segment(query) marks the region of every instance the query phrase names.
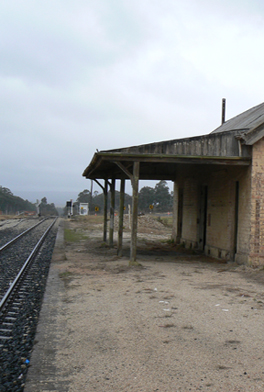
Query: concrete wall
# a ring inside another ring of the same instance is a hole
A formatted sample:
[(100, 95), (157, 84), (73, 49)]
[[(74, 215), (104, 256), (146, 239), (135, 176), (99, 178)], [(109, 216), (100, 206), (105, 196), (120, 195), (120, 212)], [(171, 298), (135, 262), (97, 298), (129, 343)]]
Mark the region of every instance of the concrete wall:
[(223, 170), (216, 173), (212, 173), (208, 181), (208, 197), (207, 220), (206, 253), (216, 257), (224, 258), (224, 259), (229, 260), (233, 258), (234, 246), (235, 211), (235, 182), (233, 177), (228, 170)]
[(182, 240), (186, 245), (188, 247), (197, 247), (198, 243), (197, 223), (199, 203), (198, 182), (195, 178), (188, 178), (184, 181), (183, 194), (183, 215), (182, 236)]

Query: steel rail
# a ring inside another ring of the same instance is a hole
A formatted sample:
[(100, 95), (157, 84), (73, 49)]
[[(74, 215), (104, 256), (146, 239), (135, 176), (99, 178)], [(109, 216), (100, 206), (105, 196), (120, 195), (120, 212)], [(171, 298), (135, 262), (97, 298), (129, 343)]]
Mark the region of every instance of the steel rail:
[(27, 259), (14, 280), (5, 294), (0, 303), (0, 312), (2, 311), (4, 307), (11, 295), (14, 291), (23, 274), (38, 251), (44, 241), (46, 237), (58, 218), (56, 217), (51, 224), (46, 230), (40, 239), (37, 243)]
[(47, 218), (46, 218), (44, 219), (43, 219), (35, 225), (26, 230), (20, 234), (19, 235), (8, 242), (1, 247), (0, 248), (0, 252), (8, 247), (18, 240), (19, 238), (23, 236), (27, 233), (32, 230), (39, 225), (44, 222)]

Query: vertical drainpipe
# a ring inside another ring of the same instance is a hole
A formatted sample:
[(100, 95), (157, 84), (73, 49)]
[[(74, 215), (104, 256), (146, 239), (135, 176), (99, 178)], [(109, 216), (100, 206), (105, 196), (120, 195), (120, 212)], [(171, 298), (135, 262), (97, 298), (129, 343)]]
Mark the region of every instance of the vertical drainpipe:
[(222, 100), (222, 124), (226, 123), (225, 122), (225, 118), (226, 104), (226, 100), (224, 97)]

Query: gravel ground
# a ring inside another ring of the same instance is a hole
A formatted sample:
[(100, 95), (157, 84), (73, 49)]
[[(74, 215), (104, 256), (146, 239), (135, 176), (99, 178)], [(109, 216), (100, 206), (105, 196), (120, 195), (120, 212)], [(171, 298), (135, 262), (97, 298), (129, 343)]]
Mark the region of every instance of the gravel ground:
[[(53, 347), (52, 354), (47, 351), (41, 364), (36, 343), (25, 392), (52, 391), (74, 392), (79, 391), (115, 392), (190, 391), (228, 391), (244, 392), (264, 390), (263, 338), (264, 312), (264, 269), (253, 270), (234, 264), (227, 264), (177, 248), (163, 241), (169, 234), (168, 229), (154, 228), (154, 224), (144, 228), (139, 240), (138, 260), (142, 266), (129, 268), (129, 251), (125, 237), (125, 249), (123, 258), (116, 258), (116, 249), (109, 249), (102, 241), (102, 230), (90, 224), (88, 230), (81, 222), (66, 222), (67, 227), (89, 237), (78, 242), (67, 243), (53, 254), (50, 285), (56, 292), (56, 301), (52, 300), (52, 318), (45, 324), (44, 335), (52, 336), (46, 343)], [(159, 241), (157, 232), (161, 233), (163, 242)], [(49, 377), (46, 367), (50, 370)], [(34, 367), (37, 371), (34, 377)]]

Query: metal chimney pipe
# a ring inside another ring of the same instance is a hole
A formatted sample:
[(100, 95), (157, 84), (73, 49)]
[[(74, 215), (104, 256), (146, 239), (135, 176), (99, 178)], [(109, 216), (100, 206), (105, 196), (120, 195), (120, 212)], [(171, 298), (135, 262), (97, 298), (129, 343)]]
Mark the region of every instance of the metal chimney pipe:
[(226, 100), (224, 97), (222, 100), (222, 124), (225, 123), (225, 116), (226, 104)]

